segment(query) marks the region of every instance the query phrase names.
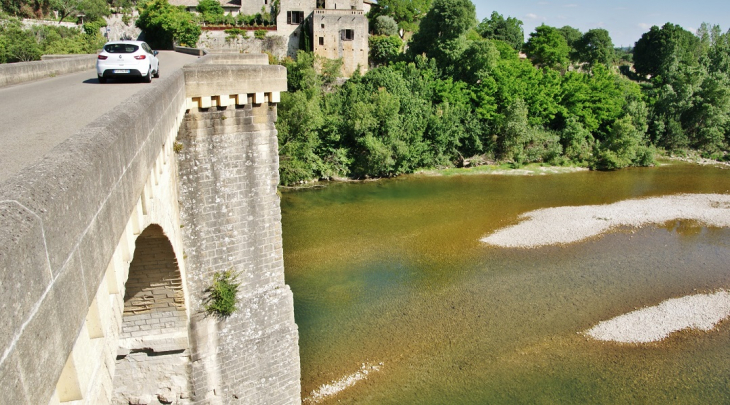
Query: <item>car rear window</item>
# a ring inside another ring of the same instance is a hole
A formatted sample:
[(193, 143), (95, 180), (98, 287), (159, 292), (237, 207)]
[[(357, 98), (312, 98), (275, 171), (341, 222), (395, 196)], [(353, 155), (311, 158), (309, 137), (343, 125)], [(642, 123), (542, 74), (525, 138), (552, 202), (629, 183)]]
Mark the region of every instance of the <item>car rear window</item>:
[(104, 50), (109, 53), (133, 53), (137, 51), (139, 47), (137, 45), (129, 44), (108, 44), (104, 46)]

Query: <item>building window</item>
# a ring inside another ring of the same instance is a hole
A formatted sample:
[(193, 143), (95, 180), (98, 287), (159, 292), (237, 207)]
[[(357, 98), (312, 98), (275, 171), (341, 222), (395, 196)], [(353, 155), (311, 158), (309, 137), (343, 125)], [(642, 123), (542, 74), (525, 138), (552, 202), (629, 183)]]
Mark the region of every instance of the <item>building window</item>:
[(319, 37), (319, 44), (320, 46), (324, 46), (324, 37)]
[(325, 9), (325, 0), (317, 0), (316, 3), (316, 8), (319, 9)]
[(287, 24), (292, 24), (296, 25), (301, 24), (304, 20), (304, 12), (302, 11), (287, 11)]
[(321, 29), (324, 29), (325, 28), (325, 24), (321, 24)]
[(344, 41), (350, 41), (354, 40), (354, 30), (350, 29), (343, 29), (345, 30), (341, 30), (341, 39)]

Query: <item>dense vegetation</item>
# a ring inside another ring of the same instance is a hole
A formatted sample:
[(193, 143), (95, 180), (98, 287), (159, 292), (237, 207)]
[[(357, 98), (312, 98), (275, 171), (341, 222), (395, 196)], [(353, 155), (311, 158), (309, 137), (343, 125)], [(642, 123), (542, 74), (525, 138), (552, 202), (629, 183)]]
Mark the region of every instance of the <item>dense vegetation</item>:
[(0, 21), (0, 63), (21, 62), (37, 60), (44, 54), (75, 54), (94, 53), (104, 45), (104, 39), (99, 32), (100, 25), (96, 23), (85, 24), (82, 30), (60, 26), (35, 26), (24, 28), (19, 20), (12, 18)]
[[(380, 65), (337, 86), (333, 84), (338, 66), (301, 52), (296, 61), (286, 59), (290, 91), (282, 96), (278, 120), (282, 185), (320, 178), (393, 176), (422, 168), (455, 166), (503, 161), (518, 166), (532, 162), (610, 169), (653, 164), (657, 151), (683, 152), (692, 147), (715, 159), (725, 158), (729, 143), (730, 63), (730, 34), (721, 34), (718, 27), (703, 27), (698, 36), (671, 24), (653, 28), (635, 45), (636, 73), (628, 69), (632, 55), (624, 50), (615, 50), (607, 30), (596, 29), (583, 33), (571, 27), (538, 27), (522, 44), (522, 21), (495, 13), (477, 25), (474, 8), (470, 0), (435, 0), (420, 20), (404, 3), (422, 7), (421, 3), (396, 0), (384, 2), (371, 14), (371, 27), (377, 35), (371, 38), (371, 61)], [(418, 27), (405, 48), (401, 38), (402, 28)], [(523, 50), (529, 58), (521, 58), (517, 51)]]

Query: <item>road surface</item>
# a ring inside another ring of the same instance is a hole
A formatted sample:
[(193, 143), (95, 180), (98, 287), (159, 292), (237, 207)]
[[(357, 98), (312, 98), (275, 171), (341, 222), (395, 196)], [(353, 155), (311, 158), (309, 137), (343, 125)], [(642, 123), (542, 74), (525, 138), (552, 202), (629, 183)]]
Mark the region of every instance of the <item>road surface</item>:
[[(137, 92), (149, 86), (156, 86), (160, 79), (153, 79), (151, 84), (128, 80), (110, 80), (105, 84), (99, 84), (95, 70), (85, 71), (12, 86), (0, 89), (0, 183), (25, 167), (37, 161), (54, 147), (97, 118), (115, 107)], [(188, 63), (194, 62), (198, 57), (171, 51), (161, 51), (159, 55), (161, 78)]]

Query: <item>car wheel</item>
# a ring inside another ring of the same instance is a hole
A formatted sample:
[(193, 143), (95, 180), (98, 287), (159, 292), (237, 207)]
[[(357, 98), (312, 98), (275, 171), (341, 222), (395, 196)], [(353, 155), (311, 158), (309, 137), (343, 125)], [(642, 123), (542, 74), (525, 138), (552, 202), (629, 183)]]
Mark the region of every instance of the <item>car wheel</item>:
[(103, 84), (107, 82), (107, 78), (102, 77), (98, 77), (98, 79), (99, 83)]
[(154, 74), (153, 77), (155, 78), (159, 78), (160, 76), (160, 67), (158, 63), (157, 69)]
[(149, 83), (151, 83), (152, 79), (152, 71), (150, 66), (150, 70), (149, 68), (147, 75), (143, 78), (144, 82)]

